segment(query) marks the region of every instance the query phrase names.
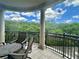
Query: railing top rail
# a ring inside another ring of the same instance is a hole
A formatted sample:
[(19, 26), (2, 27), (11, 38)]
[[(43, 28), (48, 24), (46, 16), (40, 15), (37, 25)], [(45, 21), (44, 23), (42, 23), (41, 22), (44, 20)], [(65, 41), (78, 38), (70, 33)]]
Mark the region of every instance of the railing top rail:
[(49, 36), (54, 36), (63, 37), (61, 36), (68, 37), (79, 38), (79, 36), (78, 35), (66, 34), (65, 33), (63, 34), (52, 33), (48, 33)]
[[(50, 33), (46, 32), (46, 35), (50, 36), (54, 36), (57, 37), (55, 36), (60, 37), (69, 37), (76, 38), (78, 41), (79, 37), (78, 35), (69, 34), (65, 33)], [(11, 31), (7, 30), (4, 32), (25, 32), (31, 34), (39, 34), (41, 32), (37, 32), (27, 31)]]
[(32, 33), (39, 33), (39, 32), (27, 31), (15, 31), (7, 30), (4, 32), (21, 32)]

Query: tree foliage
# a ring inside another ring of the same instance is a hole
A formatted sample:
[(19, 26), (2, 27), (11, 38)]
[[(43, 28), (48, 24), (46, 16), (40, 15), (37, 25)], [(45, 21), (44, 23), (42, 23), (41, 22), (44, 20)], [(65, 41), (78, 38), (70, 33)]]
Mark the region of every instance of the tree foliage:
[[(66, 24), (68, 23), (62, 23), (58, 24), (51, 22), (46, 22), (45, 24), (46, 28), (45, 26), (46, 32), (53, 33), (68, 33), (75, 34), (79, 34), (79, 23), (72, 23)], [(22, 22), (18, 21), (14, 21), (8, 20), (9, 21), (5, 21), (5, 28), (6, 30), (15, 31), (26, 31), (39, 32), (40, 30), (40, 24), (39, 23), (29, 22), (24, 22), (20, 21)]]
[(5, 29), (9, 31), (27, 31), (38, 32), (40, 28), (39, 29), (39, 24), (31, 22), (32, 23), (28, 22), (30, 23), (26, 22), (21, 22), (11, 21), (9, 20), (5, 22)]

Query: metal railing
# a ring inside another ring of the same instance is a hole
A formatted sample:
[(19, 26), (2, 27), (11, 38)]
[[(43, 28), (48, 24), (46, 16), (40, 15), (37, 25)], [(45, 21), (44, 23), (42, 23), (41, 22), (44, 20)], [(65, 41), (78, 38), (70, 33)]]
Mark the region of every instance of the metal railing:
[(64, 57), (62, 58), (75, 59), (79, 59), (79, 36), (75, 35), (67, 34), (63, 33), (65, 34), (61, 34), (51, 33), (52, 34), (48, 34), (46, 39), (46, 43), (47, 45), (53, 47), (49, 49), (51, 49), (60, 54)]
[[(8, 42), (16, 41), (17, 40), (18, 42), (17, 38), (18, 39), (20, 33), (22, 37), (20, 37), (19, 40), (20, 42), (21, 41), (23, 40), (20, 40), (20, 38), (25, 37), (24, 36), (26, 33), (26, 38), (25, 38), (26, 40), (29, 36), (29, 38), (33, 37), (34, 38), (34, 42), (38, 43), (38, 38), (39, 40), (38, 36), (39, 38), (39, 33), (37, 32), (30, 32), (18, 31), (5, 31), (5, 38), (6, 42), (10, 43)], [(24, 32), (25, 34), (21, 33), (19, 32)]]
[[(79, 59), (79, 36), (76, 35), (66, 34), (65, 33), (63, 34), (49, 33), (46, 33), (46, 45), (52, 48), (49, 48), (56, 52), (62, 55), (64, 57), (62, 58), (75, 59)], [(6, 33), (6, 42), (9, 42), (17, 39), (18, 37), (18, 33), (21, 31), (5, 31)], [(24, 32), (26, 33), (26, 37), (27, 37), (30, 36), (28, 37), (34, 36), (34, 42), (39, 43), (39, 32)]]

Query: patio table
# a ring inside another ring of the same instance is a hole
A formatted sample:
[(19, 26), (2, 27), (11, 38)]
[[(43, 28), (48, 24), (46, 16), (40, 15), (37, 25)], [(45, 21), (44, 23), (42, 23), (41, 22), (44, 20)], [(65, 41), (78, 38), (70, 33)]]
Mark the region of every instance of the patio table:
[(20, 43), (11, 43), (13, 44), (8, 44), (0, 47), (0, 57), (3, 56), (8, 55), (8, 54), (19, 50), (22, 46)]

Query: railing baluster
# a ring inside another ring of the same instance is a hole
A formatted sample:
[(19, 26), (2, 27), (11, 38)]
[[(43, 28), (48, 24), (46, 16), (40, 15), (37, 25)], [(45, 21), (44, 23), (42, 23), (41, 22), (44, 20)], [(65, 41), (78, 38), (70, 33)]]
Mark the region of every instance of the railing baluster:
[(68, 44), (67, 51), (67, 55), (69, 58), (69, 38), (67, 38), (68, 40)]
[(63, 35), (63, 59), (64, 57), (64, 33)]
[(75, 59), (75, 39), (74, 42), (74, 47), (73, 58)]
[(78, 59), (79, 59), (79, 39), (77, 45), (78, 45), (77, 48), (78, 46), (77, 58)]

